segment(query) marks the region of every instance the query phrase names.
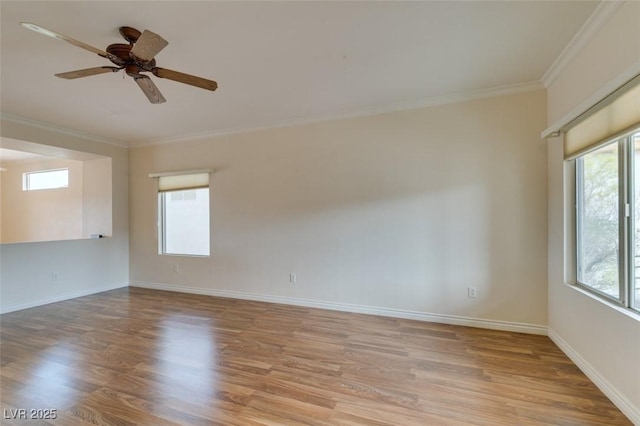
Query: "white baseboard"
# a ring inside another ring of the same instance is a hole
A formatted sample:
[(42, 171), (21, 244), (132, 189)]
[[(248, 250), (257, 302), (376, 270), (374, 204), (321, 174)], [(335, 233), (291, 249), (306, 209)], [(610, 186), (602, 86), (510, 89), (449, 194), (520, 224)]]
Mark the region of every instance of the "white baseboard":
[(135, 287), (213, 296), (291, 305), (365, 314), (448, 324), (532, 334), (547, 335), (547, 327), (543, 325), (532, 324), (495, 320), (440, 314), (359, 305), (328, 302), (305, 299), (240, 292), (205, 288), (181, 286), (148, 282), (135, 281), (130, 283), (130, 287)]
[(62, 301), (77, 298), (120, 288), (127, 287), (128, 283), (120, 283), (117, 284), (86, 290), (68, 293), (29, 301), (30, 302), (9, 305), (0, 307), (0, 314), (3, 314), (16, 311)]
[(621, 394), (594, 368), (557, 333), (549, 327), (548, 332), (548, 336), (608, 398), (625, 414), (634, 425), (640, 425), (640, 408), (633, 405), (625, 396)]

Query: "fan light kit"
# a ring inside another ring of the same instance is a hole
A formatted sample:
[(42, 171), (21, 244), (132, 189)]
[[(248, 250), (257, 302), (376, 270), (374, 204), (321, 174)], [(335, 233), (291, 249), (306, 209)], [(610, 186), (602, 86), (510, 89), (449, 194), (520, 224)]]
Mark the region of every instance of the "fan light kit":
[(21, 26), (44, 35), (64, 41), (110, 60), (116, 66), (103, 66), (55, 74), (58, 78), (73, 79), (111, 72), (117, 72), (124, 69), (125, 73), (134, 79), (151, 103), (158, 104), (166, 101), (150, 77), (140, 73), (149, 72), (160, 78), (164, 78), (212, 91), (217, 90), (217, 82), (210, 80), (156, 66), (155, 56), (169, 44), (160, 36), (148, 30), (142, 32), (130, 27), (120, 27), (119, 32), (129, 44), (119, 43), (108, 45), (105, 51), (94, 47), (72, 38), (32, 23), (22, 22)]

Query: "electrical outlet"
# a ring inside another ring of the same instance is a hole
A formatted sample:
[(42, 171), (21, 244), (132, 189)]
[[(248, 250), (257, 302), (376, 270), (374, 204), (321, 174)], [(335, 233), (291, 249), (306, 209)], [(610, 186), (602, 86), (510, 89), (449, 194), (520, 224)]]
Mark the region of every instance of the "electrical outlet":
[(58, 280), (58, 276), (59, 276), (58, 272), (52, 272), (50, 277), (51, 279), (51, 281), (56, 281)]
[(476, 298), (477, 294), (477, 289), (478, 288), (470, 286), (472, 287), (468, 287), (468, 297), (471, 298)]
[(175, 265), (174, 263), (173, 268), (174, 273), (179, 273), (179, 269), (180, 270), (178, 265), (176, 263)]
[(296, 274), (294, 273), (290, 273), (290, 277), (289, 278), (291, 284), (296, 283), (297, 279)]

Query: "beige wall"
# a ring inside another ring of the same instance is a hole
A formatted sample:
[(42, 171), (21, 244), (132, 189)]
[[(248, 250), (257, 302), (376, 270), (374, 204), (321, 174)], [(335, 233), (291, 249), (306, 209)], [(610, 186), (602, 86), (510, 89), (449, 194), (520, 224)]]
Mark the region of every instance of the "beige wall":
[[(545, 124), (545, 92), (536, 92), (389, 114), (219, 137), (201, 141), (130, 149), (131, 233), (131, 284), (209, 293), (230, 292), (239, 297), (271, 296), (282, 300), (365, 306), (405, 312), (428, 313), (539, 325), (546, 325), (546, 148), (539, 135)], [(212, 178), (211, 257), (204, 259), (157, 255), (156, 185), (148, 173), (212, 167), (217, 170)], [(467, 298), (467, 286), (477, 286), (478, 298)], [(289, 273), (297, 273), (297, 284), (289, 283)]]
[[(563, 237), (565, 222), (563, 218), (564, 188), (562, 142), (559, 138), (549, 140), (548, 158), (549, 186), (549, 334), (636, 424), (640, 424), (640, 369), (637, 364), (640, 359), (640, 321), (566, 285), (564, 281), (564, 264), (565, 258)], [(618, 12), (580, 53), (569, 64), (548, 90), (548, 123), (554, 123), (621, 75), (629, 75), (635, 66), (635, 72), (640, 72), (640, 37), (637, 32), (640, 25), (640, 2), (629, 2), (622, 6)]]
[[(79, 161), (59, 159), (47, 159), (38, 161), (14, 163), (5, 166), (7, 170), (2, 173), (1, 195), (3, 199), (0, 244), (30, 241), (45, 241), (83, 238), (83, 163)], [(33, 191), (23, 191), (23, 173), (44, 170), (59, 169), (69, 168), (69, 186), (65, 188)]]
[(92, 235), (97, 234), (108, 236), (112, 236), (112, 181), (111, 177), (112, 171), (112, 158), (100, 158), (102, 159), (87, 160), (83, 162), (84, 166), (83, 205), (83, 238), (91, 238)]
[(112, 214), (113, 218), (113, 237), (96, 240), (55, 241), (38, 243), (0, 244), (0, 309), (5, 312), (128, 285), (129, 276), (128, 233), (128, 149), (98, 142), (82, 137), (16, 122), (3, 119), (0, 126), (1, 136), (62, 148), (102, 155), (111, 159), (113, 170), (111, 181), (113, 192)]
[(566, 66), (548, 89), (548, 111), (549, 125), (553, 124), (578, 107), (592, 95), (597, 92), (619, 74), (623, 73), (632, 67), (637, 69), (639, 65), (640, 45), (640, 40), (637, 29), (640, 24), (638, 8), (638, 2), (626, 2), (580, 53), (575, 56)]
[[(13, 243), (55, 241), (91, 238), (92, 234), (112, 236), (112, 205), (111, 158), (102, 158), (83, 161), (51, 158), (43, 160), (5, 164), (5, 170), (1, 176), (2, 220), (0, 230), (0, 243), (6, 244)], [(69, 168), (69, 187), (49, 190), (27, 191), (22, 190), (23, 173), (42, 170), (60, 169)]]

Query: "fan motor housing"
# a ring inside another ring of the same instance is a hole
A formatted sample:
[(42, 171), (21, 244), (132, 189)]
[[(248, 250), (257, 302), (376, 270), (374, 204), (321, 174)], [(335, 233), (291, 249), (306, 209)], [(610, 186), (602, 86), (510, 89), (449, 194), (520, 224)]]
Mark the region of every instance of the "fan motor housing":
[(133, 46), (132, 44), (115, 43), (107, 46), (106, 51), (110, 54), (114, 56), (120, 60), (118, 62), (110, 59), (113, 63), (119, 66), (130, 64), (137, 64), (140, 68), (148, 71), (155, 67), (156, 63), (154, 59), (146, 63), (139, 63), (129, 54)]

